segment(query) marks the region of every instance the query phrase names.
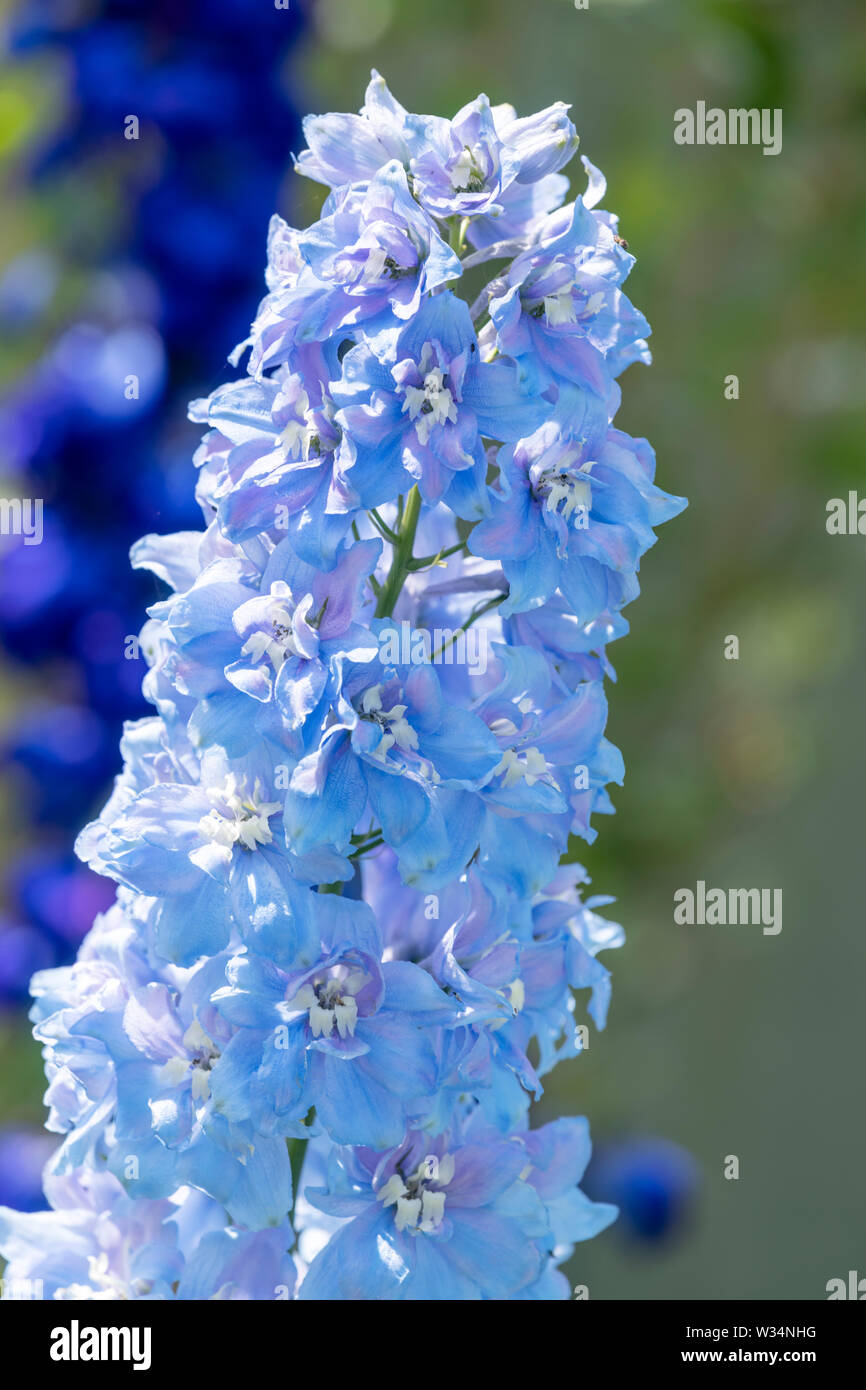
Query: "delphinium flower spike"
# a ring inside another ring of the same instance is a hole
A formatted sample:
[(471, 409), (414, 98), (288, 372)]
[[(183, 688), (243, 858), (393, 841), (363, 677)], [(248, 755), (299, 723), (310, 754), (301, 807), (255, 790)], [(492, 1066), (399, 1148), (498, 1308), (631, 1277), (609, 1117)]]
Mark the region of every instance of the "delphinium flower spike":
[[(621, 290), (633, 263), (612, 215), (598, 209), (605, 183), (586, 160), (587, 190), (566, 203), (576, 133), (561, 103), (526, 119), (479, 96), (451, 120), (408, 114), (374, 72), (361, 113), (310, 118), (298, 171), (330, 186), (320, 220), (304, 232), (272, 219), (266, 293), (246, 344), (247, 375), (192, 407), (206, 431), (196, 460), (205, 531), (143, 538), (132, 557), (167, 585), (142, 634), (152, 715), (126, 727), (123, 772), (103, 813), (78, 839), (81, 859), (118, 884), (117, 901), (95, 924), (74, 966), (36, 976), (34, 1018), (47, 1060), (51, 1127), (66, 1135), (46, 1181), (54, 1210), (36, 1224), (4, 1212), (0, 1236), (13, 1276), (37, 1278), (57, 1297), (383, 1299), (550, 1299), (569, 1295), (560, 1264), (616, 1216), (579, 1189), (591, 1148), (586, 1120), (566, 1117), (533, 1129), (530, 1108), (552, 1066), (578, 1052), (585, 1027), (573, 991), (588, 991), (587, 1015), (604, 1027), (610, 978), (598, 955), (623, 940), (567, 854), (570, 834), (591, 840), (623, 761), (605, 737), (607, 644), (620, 635), (652, 528), (685, 505), (656, 487), (651, 447), (613, 427), (622, 369), (647, 357), (647, 324)], [(496, 271), (479, 291), (478, 267)]]

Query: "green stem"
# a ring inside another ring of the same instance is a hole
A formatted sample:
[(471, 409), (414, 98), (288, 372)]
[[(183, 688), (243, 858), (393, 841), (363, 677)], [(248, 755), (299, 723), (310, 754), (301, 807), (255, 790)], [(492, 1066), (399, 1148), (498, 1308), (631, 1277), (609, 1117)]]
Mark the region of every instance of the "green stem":
[(464, 218), (459, 221), (456, 217), (450, 220), (449, 243), (450, 247), (459, 257), (465, 248), (467, 232), (470, 224), (470, 218)]
[(404, 584), (413, 555), (414, 542), (421, 510), (422, 500), (416, 484), (409, 493), (404, 506), (390, 571), (379, 595), (376, 611), (377, 618), (391, 616)]
[(366, 842), (380, 837), (382, 833), (379, 827), (360, 834), (354, 833), (350, 836), (353, 847), (360, 847)]
[(377, 848), (385, 843), (384, 838), (378, 838), (363, 844), (348, 855), (349, 860), (354, 862), (363, 857), (367, 852)]
[(298, 1199), (300, 1178), (307, 1146), (309, 1140), (301, 1138), (286, 1139), (286, 1142), (290, 1164), (292, 1183), (292, 1209), (289, 1216), (291, 1222)]
[(435, 565), (447, 558), (466, 549), (466, 541), (461, 542), (430, 556), (414, 558), (409, 563), (409, 571), (413, 573)]
[(399, 535), (392, 530), (384, 521), (377, 510), (373, 508), (369, 512), (370, 518), (382, 536), (389, 541), (392, 545), (396, 545), (399, 541)]
[(461, 632), (465, 632), (484, 614), (504, 601), (506, 594), (501, 594), (474, 609), (465, 623), (455, 630), (448, 641), (442, 644), (431, 656), (431, 661), (436, 662), (443, 652), (451, 646)]

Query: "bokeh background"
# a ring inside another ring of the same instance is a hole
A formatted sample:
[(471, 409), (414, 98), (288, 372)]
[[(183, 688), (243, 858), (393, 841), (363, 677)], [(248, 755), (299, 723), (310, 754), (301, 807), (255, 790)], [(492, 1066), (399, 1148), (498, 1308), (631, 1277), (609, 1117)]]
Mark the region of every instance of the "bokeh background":
[[(624, 1208), (619, 1224), (578, 1251), (567, 1272), (596, 1299), (824, 1299), (827, 1279), (866, 1269), (866, 1126), (862, 1094), (864, 681), (864, 537), (827, 535), (826, 502), (866, 488), (863, 441), (866, 358), (866, 12), (858, 0), (665, 0), (431, 0), (312, 0), (280, 11), (270, 0), (168, 0), (3, 4), (4, 52), (0, 85), (0, 495), (46, 498), (46, 540), (0, 553), (0, 1201), (35, 1205), (42, 1158), (41, 1062), (24, 1017), (29, 971), (68, 958), (107, 893), (70, 855), (75, 830), (97, 808), (115, 769), (118, 721), (141, 712), (138, 663), (122, 660), (122, 637), (137, 630), (149, 590), (129, 573), (124, 553), (137, 534), (189, 524), (196, 432), (182, 406), (223, 379), (225, 355), (244, 334), (261, 288), (266, 220), (272, 207), (299, 223), (317, 214), (322, 191), (290, 174), (299, 110), (356, 109), (373, 65), (411, 109), (451, 114), (480, 90), (527, 113), (558, 99), (571, 101), (584, 152), (604, 170), (623, 234), (638, 259), (629, 292), (653, 324), (654, 365), (628, 371), (618, 424), (655, 444), (661, 485), (692, 502), (646, 559), (630, 635), (615, 646), (610, 735), (625, 753), (628, 778), (596, 843), (581, 854), (597, 892), (612, 892), (629, 941), (616, 956), (609, 1028), (552, 1077), (538, 1115), (588, 1113), (597, 1148), (587, 1185)], [(701, 99), (709, 106), (783, 108), (783, 152), (773, 159), (756, 147), (676, 147), (672, 113)], [(783, 931), (674, 924), (673, 893), (702, 879), (711, 886), (782, 888)], [(140, 399), (127, 401), (119, 384), (130, 370), (140, 375)], [(122, 139), (126, 115), (140, 116), (140, 140)], [(739, 377), (739, 400), (724, 398), (728, 375)], [(724, 659), (728, 636), (739, 637), (739, 660)], [(730, 1155), (739, 1159), (739, 1179), (724, 1177)]]

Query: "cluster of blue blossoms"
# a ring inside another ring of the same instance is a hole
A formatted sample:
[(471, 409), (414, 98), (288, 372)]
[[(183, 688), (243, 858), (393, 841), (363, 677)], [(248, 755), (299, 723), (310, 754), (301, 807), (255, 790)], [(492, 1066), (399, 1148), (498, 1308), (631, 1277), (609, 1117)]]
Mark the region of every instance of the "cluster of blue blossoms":
[(605, 182), (586, 160), (587, 192), (565, 203), (577, 135), (562, 103), (525, 119), (481, 96), (449, 120), (407, 113), (374, 72), (361, 112), (308, 119), (298, 170), (330, 188), (320, 220), (303, 232), (272, 220), (266, 294), (246, 343), (247, 375), (192, 406), (206, 432), (196, 458), (206, 530), (143, 538), (132, 559), (168, 585), (141, 634), (153, 715), (126, 726), (123, 772), (102, 815), (79, 836), (80, 858), (119, 885), (115, 904), (97, 919), (73, 966), (36, 975), (34, 1019), (47, 1058), (49, 1127), (66, 1135), (45, 1177), (52, 1212), (0, 1215), (7, 1279), (41, 1279), (47, 1298), (553, 1299), (569, 1296), (559, 1265), (617, 1214), (579, 1189), (591, 1148), (585, 1119), (562, 1119), (530, 1129), (528, 1111), (546, 1073), (586, 1037), (573, 991), (588, 991), (587, 1015), (604, 1027), (610, 975), (597, 956), (623, 939), (577, 864), (563, 862), (572, 835), (593, 839), (592, 815), (612, 811), (606, 788), (624, 774), (620, 753), (605, 739), (607, 644), (627, 630), (621, 609), (637, 595), (639, 558), (683, 502), (655, 488), (650, 446), (612, 427), (622, 370), (647, 356), (648, 325), (621, 291), (633, 261), (601, 201)]

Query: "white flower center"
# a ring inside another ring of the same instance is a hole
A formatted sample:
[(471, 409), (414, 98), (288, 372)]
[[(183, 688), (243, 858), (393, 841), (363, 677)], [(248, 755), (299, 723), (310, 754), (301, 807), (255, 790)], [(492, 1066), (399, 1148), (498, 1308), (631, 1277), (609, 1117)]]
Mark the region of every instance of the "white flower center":
[(550, 327), (572, 324), (587, 317), (594, 317), (604, 305), (606, 295), (601, 290), (590, 295), (578, 285), (573, 269), (559, 256), (548, 268), (547, 275), (557, 270), (563, 278), (557, 289), (540, 299), (532, 297), (532, 289), (528, 290), (524, 305), (528, 313), (537, 318), (544, 317)]
[(308, 394), (300, 388), (294, 405), (295, 415), (284, 427), (280, 435), (280, 441), (286, 450), (287, 458), (294, 460), (298, 459), (309, 462), (333, 451), (337, 429), (333, 420), (335, 409), (329, 396), (325, 396), (322, 406), (315, 409), (311, 407)]
[(398, 1231), (408, 1230), (411, 1234), (430, 1233), (439, 1227), (444, 1217), (446, 1194), (442, 1189), (448, 1185), (454, 1176), (455, 1166), (453, 1156), (446, 1154), (439, 1158), (430, 1155), (420, 1163), (414, 1173), (405, 1179), (398, 1171), (377, 1192), (378, 1199), (384, 1206), (395, 1205), (395, 1223)]
[(451, 165), (451, 180), (453, 188), (458, 191), (479, 192), (483, 191), (485, 186), (485, 177), (482, 167), (484, 159), (484, 150), (478, 145), (472, 148), (465, 145)]
[(373, 755), (384, 760), (391, 747), (396, 746), (407, 752), (417, 750), (418, 744), (418, 736), (405, 717), (407, 706), (403, 704), (396, 704), (386, 711), (382, 705), (382, 684), (368, 688), (364, 693), (361, 702), (361, 716), (377, 725), (381, 732), (381, 740)]
[(248, 795), (243, 784), (238, 784), (235, 774), (230, 774), (222, 788), (207, 789), (208, 798), (214, 803), (214, 808), (199, 820), (199, 829), (208, 840), (231, 849), (236, 843), (249, 850), (254, 850), (261, 844), (271, 843), (273, 838), (268, 822), (269, 818), (281, 809), (280, 802), (263, 802), (260, 784), (257, 780), (252, 794)]
[(354, 254), (339, 256), (335, 262), (335, 272), (339, 281), (346, 285), (382, 286), (383, 282), (394, 281), (407, 274), (411, 274), (414, 267), (401, 265), (390, 252), (378, 245), (366, 246), (362, 242), (350, 249), (354, 252), (360, 250), (365, 252), (363, 262), (360, 266)]
[(396, 280), (412, 272), (412, 267), (401, 265), (394, 256), (381, 247), (372, 247), (368, 253), (362, 274), (363, 282), (369, 284), (377, 284), (384, 280)]
[(161, 1079), (165, 1085), (179, 1086), (189, 1074), (192, 1098), (195, 1104), (205, 1104), (210, 1096), (209, 1074), (220, 1055), (219, 1049), (202, 1027), (198, 1020), (194, 1020), (183, 1036), (183, 1042), (189, 1054), (188, 1058), (179, 1056), (169, 1059), (160, 1070)]
[(524, 780), (530, 788), (547, 774), (548, 766), (544, 757), (537, 747), (532, 746), (519, 753), (513, 748), (507, 749), (492, 775), (503, 774), (503, 787), (510, 787)]
[(544, 313), (548, 323), (551, 327), (576, 322), (577, 314), (572, 293), (572, 286), (560, 290), (555, 294), (544, 298)]
[[(576, 524), (584, 529), (588, 523), (588, 515), (591, 508), (592, 498), (591, 484), (588, 477), (555, 470), (549, 470), (542, 475), (539, 484), (539, 491), (545, 495), (545, 509), (554, 513), (558, 512), (567, 523), (577, 512)], [(594, 464), (590, 461), (581, 466), (580, 473), (587, 475)]]
[(423, 375), (423, 387), (405, 386), (402, 410), (415, 424), (416, 433), (421, 444), (426, 445), (433, 427), (447, 422), (456, 423), (458, 416), (457, 408), (450, 388), (445, 385), (447, 374), (440, 368), (431, 366), (432, 358), (432, 349), (429, 344), (425, 344), (419, 366), (419, 373)]
[[(526, 1001), (526, 991), (524, 981), (518, 976), (511, 982), (498, 992), (511, 1009), (514, 1018), (524, 1009)], [(506, 1025), (509, 1020), (505, 1017), (501, 1017), (488, 1024), (490, 1031), (498, 1031)]]
[(274, 581), (271, 586), (271, 602), (267, 609), (265, 622), (269, 625), (251, 634), (241, 649), (243, 655), (249, 656), (254, 664), (266, 659), (271, 662), (275, 673), (279, 672), (288, 654), (302, 655), (293, 632), (293, 609), (289, 606), (293, 601), (291, 590), (285, 581)]
[(331, 1037), (335, 1027), (340, 1038), (354, 1035), (358, 1017), (358, 1007), (355, 995), (367, 980), (366, 974), (360, 970), (352, 970), (340, 977), (334, 976), (326, 980), (302, 986), (290, 1002), (291, 1007), (298, 1010), (308, 1010), (311, 1029), (314, 1037)]

